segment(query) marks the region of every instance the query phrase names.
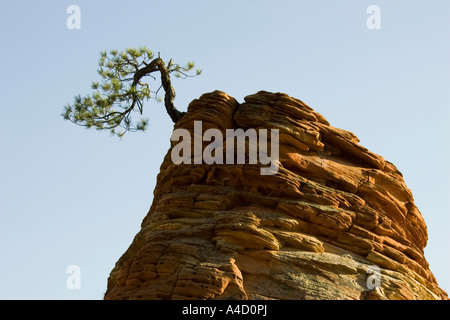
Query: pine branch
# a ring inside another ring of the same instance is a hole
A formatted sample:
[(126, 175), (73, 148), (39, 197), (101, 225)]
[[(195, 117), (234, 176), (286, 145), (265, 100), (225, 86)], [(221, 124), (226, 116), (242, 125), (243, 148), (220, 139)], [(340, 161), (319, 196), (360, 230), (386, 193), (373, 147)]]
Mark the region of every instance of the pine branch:
[[(155, 94), (155, 99), (159, 101), (158, 94), (161, 88), (165, 90), (164, 103), (167, 112), (174, 123), (180, 120), (185, 115), (174, 106), (175, 92), (171, 82), (170, 74), (174, 71), (176, 76), (189, 77), (195, 76), (188, 73), (195, 65), (190, 61), (184, 68), (174, 63), (171, 58), (167, 67), (158, 52), (158, 57), (153, 60), (153, 53), (145, 47), (137, 49), (130, 48), (120, 53), (116, 50), (110, 50), (110, 57), (105, 50), (100, 54), (98, 74), (103, 78), (102, 82), (94, 82), (90, 85), (95, 91), (92, 95), (83, 98), (79, 96), (75, 97), (75, 104), (66, 106), (62, 116), (75, 124), (89, 128), (94, 127), (99, 130), (106, 129), (117, 135), (121, 136), (127, 131), (145, 130), (148, 120), (141, 118), (139, 122), (134, 125), (130, 114), (135, 111), (143, 115), (144, 99), (151, 99), (151, 94)], [(161, 84), (156, 91), (151, 91), (148, 83), (140, 80), (147, 76), (156, 81), (155, 72), (160, 72)], [(125, 132), (116, 132), (115, 128), (123, 128)], [(197, 76), (201, 73), (198, 69)]]

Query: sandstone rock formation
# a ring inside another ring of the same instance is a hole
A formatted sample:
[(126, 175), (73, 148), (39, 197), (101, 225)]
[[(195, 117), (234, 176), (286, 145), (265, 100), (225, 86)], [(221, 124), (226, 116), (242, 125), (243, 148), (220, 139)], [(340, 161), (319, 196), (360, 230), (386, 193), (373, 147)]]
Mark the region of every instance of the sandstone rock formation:
[[(153, 203), (130, 247), (117, 262), (109, 277), (105, 299), (447, 299), (447, 295), (438, 285), (425, 259), (423, 250), (427, 241), (426, 225), (401, 174), (394, 165), (363, 147), (354, 133), (331, 126), (324, 117), (301, 101), (280, 93), (259, 92), (246, 97), (242, 105), (223, 92), (216, 91), (204, 95), (190, 104), (186, 116), (174, 126), (193, 131), (193, 120), (202, 120), (204, 129), (217, 128), (224, 132), (228, 128), (258, 128), (279, 129), (279, 169), (277, 175), (260, 175), (260, 164), (185, 164), (175, 165), (170, 158), (170, 149), (162, 164), (155, 189)], [(372, 289), (368, 281), (374, 266), (380, 270), (379, 283)]]

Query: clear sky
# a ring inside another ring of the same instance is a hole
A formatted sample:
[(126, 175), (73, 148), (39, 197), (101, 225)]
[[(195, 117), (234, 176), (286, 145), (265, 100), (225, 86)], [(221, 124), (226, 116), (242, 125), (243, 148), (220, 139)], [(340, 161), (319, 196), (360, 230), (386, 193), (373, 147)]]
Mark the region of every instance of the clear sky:
[[(402, 173), (428, 226), (429, 239), (425, 254), (432, 271), (443, 289), (450, 292), (449, 138), (450, 76), (450, 1), (351, 0), (291, 1), (278, 0), (182, 1), (61, 1), (18, 1), (1, 1), (0, 8), (1, 131), (0, 184), (0, 299), (102, 299), (109, 273), (120, 256), (129, 246), (152, 202), (157, 173), (169, 146), (172, 124), (162, 105), (150, 100), (144, 107), (151, 123), (147, 132), (127, 135), (121, 140), (104, 132), (86, 130), (64, 121), (60, 115), (65, 104), (73, 101), (74, 95), (90, 93), (90, 82), (98, 79), (96, 71), (100, 51), (145, 46), (180, 64), (192, 60), (204, 71), (200, 77), (173, 81), (178, 96), (175, 101), (179, 109), (186, 110), (188, 103), (203, 93), (219, 89), (242, 101), (245, 96), (261, 90), (284, 92), (302, 100), (326, 117), (332, 125), (352, 131), (359, 137), (363, 146), (393, 162)], [(66, 285), (66, 268), (76, 264), (81, 270), (81, 289), (69, 290)], [(73, 3), (81, 8), (81, 29), (68, 30), (66, 8)], [(381, 29), (367, 29), (368, 5), (378, 5), (381, 10)]]

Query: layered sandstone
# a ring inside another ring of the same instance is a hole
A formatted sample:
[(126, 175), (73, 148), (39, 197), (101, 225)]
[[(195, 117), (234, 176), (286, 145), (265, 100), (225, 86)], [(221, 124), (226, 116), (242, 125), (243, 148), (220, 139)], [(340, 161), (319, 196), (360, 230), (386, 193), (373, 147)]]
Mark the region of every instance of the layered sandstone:
[[(225, 134), (225, 129), (248, 128), (279, 129), (279, 169), (276, 175), (260, 175), (260, 164), (174, 164), (168, 152), (161, 166), (152, 205), (130, 247), (117, 262), (109, 277), (105, 299), (446, 299), (447, 295), (438, 285), (424, 256), (427, 234), (426, 225), (401, 174), (394, 165), (363, 147), (354, 133), (331, 126), (324, 117), (299, 100), (282, 93), (259, 92), (246, 98), (241, 104), (223, 92), (216, 91), (204, 95), (190, 104), (186, 115), (174, 127), (187, 129), (193, 134), (193, 121), (202, 121), (204, 130), (215, 127)], [(367, 279), (374, 265), (381, 271), (377, 288), (369, 288)]]

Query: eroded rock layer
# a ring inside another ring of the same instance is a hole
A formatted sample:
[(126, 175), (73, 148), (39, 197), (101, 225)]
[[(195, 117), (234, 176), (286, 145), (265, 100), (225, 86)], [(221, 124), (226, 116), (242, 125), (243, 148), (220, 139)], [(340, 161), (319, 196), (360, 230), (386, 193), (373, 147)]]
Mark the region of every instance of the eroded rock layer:
[(182, 128), (189, 130), (194, 140), (194, 120), (202, 121), (203, 129), (216, 128), (225, 133), (225, 129), (250, 128), (279, 129), (279, 169), (276, 175), (260, 175), (261, 164), (174, 164), (169, 151), (163, 162), (158, 176), (152, 205), (130, 247), (117, 262), (109, 277), (105, 299), (446, 299), (447, 295), (438, 285), (424, 256), (427, 234), (426, 225), (401, 174), (394, 165), (363, 147), (354, 133), (331, 126), (324, 117), (299, 100), (282, 93), (259, 92), (245, 98), (245, 103), (240, 103), (220, 90), (204, 95), (190, 104), (186, 116), (175, 125), (175, 129)]

